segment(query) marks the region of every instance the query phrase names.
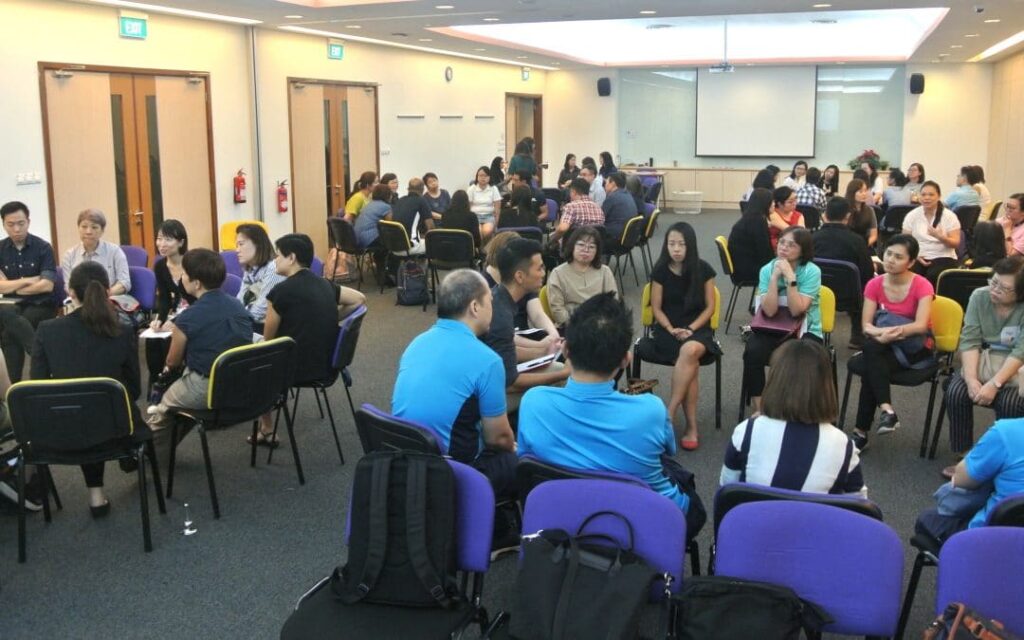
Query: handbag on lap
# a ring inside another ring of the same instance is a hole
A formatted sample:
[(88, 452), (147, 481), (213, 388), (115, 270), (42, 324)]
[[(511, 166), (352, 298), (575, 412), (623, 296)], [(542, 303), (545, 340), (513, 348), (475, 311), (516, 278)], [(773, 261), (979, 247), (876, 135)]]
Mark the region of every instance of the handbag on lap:
[(1018, 636), (1006, 631), (1003, 624), (997, 621), (989, 619), (962, 603), (950, 603), (941, 615), (926, 628), (923, 635), (923, 640), (1021, 640)]

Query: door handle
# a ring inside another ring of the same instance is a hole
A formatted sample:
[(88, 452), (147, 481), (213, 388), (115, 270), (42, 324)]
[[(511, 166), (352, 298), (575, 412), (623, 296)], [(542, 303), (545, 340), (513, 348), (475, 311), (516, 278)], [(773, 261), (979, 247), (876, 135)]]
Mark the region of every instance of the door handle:
[(135, 217), (135, 224), (141, 226), (143, 222), (144, 211), (138, 211), (130, 214)]

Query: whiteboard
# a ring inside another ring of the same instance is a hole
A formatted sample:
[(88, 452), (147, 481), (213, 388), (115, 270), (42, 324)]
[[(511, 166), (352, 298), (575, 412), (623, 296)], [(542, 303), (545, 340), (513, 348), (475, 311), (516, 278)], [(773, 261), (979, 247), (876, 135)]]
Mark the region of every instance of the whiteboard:
[(709, 73), (707, 68), (698, 68), (695, 154), (699, 156), (813, 157), (815, 148), (815, 121), (817, 68), (812, 66), (766, 67), (741, 67), (730, 73)]

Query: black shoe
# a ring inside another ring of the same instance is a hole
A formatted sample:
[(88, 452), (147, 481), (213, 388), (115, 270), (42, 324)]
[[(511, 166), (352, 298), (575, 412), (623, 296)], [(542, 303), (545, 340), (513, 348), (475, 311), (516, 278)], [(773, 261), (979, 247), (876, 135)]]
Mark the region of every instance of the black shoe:
[(91, 515), (94, 519), (102, 518), (108, 515), (110, 511), (110, 504), (109, 500), (103, 504), (99, 506), (91, 506), (89, 507)]
[(858, 336), (851, 336), (850, 340), (847, 346), (850, 350), (859, 351), (863, 349), (864, 341), (863, 334)]
[(867, 434), (862, 435), (854, 431), (850, 436), (858, 452), (865, 450), (868, 446), (868, 438)]
[(130, 474), (136, 472), (138, 468), (138, 460), (133, 457), (129, 458), (121, 458), (118, 460), (119, 466), (124, 473)]
[(37, 504), (42, 504), (47, 493), (47, 489), (43, 479), (42, 473), (38, 472), (25, 484), (25, 494), (26, 502), (30, 501)]
[(519, 514), (515, 503), (508, 503), (497, 508), (495, 512), (495, 518), (491, 549), (491, 560), (493, 561), (499, 556), (519, 549), (521, 524)]
[(900, 423), (897, 415), (893, 412), (882, 411), (877, 424), (876, 432), (880, 435), (891, 433), (900, 427)]

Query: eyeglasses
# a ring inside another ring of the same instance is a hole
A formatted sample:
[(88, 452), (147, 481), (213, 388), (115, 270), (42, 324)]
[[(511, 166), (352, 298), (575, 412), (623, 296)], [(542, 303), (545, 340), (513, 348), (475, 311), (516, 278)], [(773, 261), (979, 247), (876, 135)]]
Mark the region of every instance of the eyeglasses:
[(783, 239), (778, 242), (778, 246), (784, 248), (790, 248), (799, 247), (799, 243), (787, 239)]
[(596, 251), (597, 247), (595, 244), (582, 242), (578, 242), (575, 244), (575, 248), (582, 251)]
[(1010, 293), (1014, 291), (1014, 286), (1007, 286), (1002, 284), (995, 276), (988, 281), (989, 286), (991, 290), (996, 293)]

